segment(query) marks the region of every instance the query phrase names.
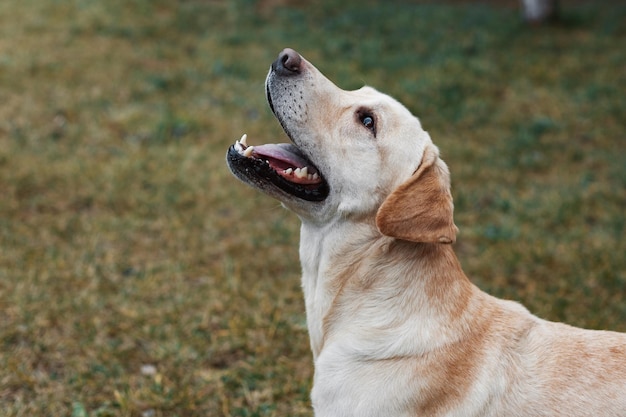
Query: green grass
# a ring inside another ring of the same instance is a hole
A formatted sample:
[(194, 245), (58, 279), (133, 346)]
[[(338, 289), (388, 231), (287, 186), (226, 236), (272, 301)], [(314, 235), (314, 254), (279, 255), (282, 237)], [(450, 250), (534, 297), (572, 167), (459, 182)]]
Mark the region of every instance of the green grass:
[(269, 64), (285, 45), (298, 49), (344, 89), (369, 84), (398, 97), (421, 118), (451, 167), (459, 238), (456, 248), (465, 270), (478, 286), (498, 296), (519, 300), (540, 316), (581, 326), (626, 331), (626, 215), (626, 54), (626, 5), (622, 2), (564, 4), (564, 21), (551, 27), (525, 28), (515, 8), (455, 3), (344, 1), (339, 7), (329, 0), (308, 9), (299, 2), (273, 8), (270, 1), (42, 1), (0, 2), (0, 416), (311, 416), (308, 393), (313, 375), (299, 282), (298, 221), (274, 201), (236, 182), (223, 163), (227, 146), (246, 131), (253, 143), (287, 140), (264, 103), (263, 82)]

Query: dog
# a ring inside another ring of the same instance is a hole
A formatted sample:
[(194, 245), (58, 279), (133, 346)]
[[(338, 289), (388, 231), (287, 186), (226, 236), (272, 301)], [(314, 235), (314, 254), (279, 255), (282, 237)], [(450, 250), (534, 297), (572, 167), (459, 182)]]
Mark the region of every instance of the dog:
[(464, 274), (451, 245), (456, 240), (449, 172), (436, 147), (416, 117), (396, 100), (368, 86), (351, 92), (340, 89), (296, 51), (285, 48), (271, 66), (265, 85), (268, 104), (292, 143), (250, 146), (245, 135), (227, 150), (227, 163), (235, 177), (277, 199), (301, 218), (300, 257), (308, 328), (315, 369), (311, 400), (316, 417), (492, 416), (496, 417), (537, 416), (626, 416), (626, 334), (607, 331), (585, 330), (540, 319), (516, 302), (497, 299), (477, 289)]

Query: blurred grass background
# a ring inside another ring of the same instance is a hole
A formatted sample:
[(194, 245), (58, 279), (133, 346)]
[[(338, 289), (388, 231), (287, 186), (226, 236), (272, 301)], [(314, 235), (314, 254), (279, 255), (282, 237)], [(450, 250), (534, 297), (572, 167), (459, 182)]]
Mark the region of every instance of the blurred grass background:
[(367, 83), (398, 98), (420, 117), (451, 168), (458, 226), (462, 229), (456, 249), (467, 273), (482, 289), (501, 297), (520, 300), (539, 316), (580, 326), (626, 331), (626, 215), (626, 2), (563, 2), (563, 20), (557, 25), (527, 28), (521, 21), (516, 0), (475, 4), (463, 1), (318, 1), (313, 7), (300, 0), (107, 0), (25, 0), (0, 2), (0, 416), (311, 416), (308, 395), (312, 372), (299, 280), (298, 220), (274, 201), (238, 183), (228, 172), (223, 158), (228, 145), (246, 131), (252, 143), (287, 140), (265, 104), (263, 82), (268, 66), (284, 46), (296, 48), (339, 85), (350, 90)]

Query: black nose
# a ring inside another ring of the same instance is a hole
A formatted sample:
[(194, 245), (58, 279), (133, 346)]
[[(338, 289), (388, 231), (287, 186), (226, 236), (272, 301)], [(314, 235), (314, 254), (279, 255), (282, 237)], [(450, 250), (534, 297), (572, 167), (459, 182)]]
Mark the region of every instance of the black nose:
[(302, 58), (295, 50), (289, 48), (285, 48), (279, 55), (276, 61), (274, 61), (272, 65), (272, 69), (276, 72), (282, 75), (295, 75), (301, 72)]

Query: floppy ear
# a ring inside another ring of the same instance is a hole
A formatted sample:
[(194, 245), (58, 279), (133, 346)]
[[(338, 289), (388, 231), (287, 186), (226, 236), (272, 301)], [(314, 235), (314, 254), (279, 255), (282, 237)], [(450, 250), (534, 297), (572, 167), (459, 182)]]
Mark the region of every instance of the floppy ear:
[(398, 187), (388, 196), (379, 209), (376, 218), (376, 224), (382, 234), (399, 239), (415, 242), (434, 243), (453, 243), (456, 239), (456, 234), (458, 230), (453, 221), (453, 205), (450, 190), (449, 173), (446, 165), (438, 156), (438, 149), (433, 145), (427, 145), (420, 165), (416, 172), (405, 182)]

